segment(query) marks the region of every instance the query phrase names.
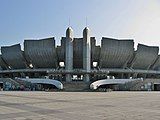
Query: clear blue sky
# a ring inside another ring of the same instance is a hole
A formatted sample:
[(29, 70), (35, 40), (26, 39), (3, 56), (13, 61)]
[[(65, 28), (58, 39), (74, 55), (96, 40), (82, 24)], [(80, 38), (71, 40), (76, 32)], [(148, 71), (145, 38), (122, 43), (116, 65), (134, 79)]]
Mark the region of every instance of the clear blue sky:
[(135, 40), (135, 44), (139, 43), (143, 43), (143, 44), (160, 46), (160, 0), (0, 0), (0, 46), (6, 45), (10, 45), (14, 44), (19, 43), (23, 44), (23, 39), (42, 38), (53, 36), (56, 38), (56, 43), (60, 44), (60, 38), (65, 35), (65, 31), (69, 24), (69, 17), (70, 19), (70, 23), (74, 31), (75, 37), (82, 37), (82, 31), (86, 24), (86, 16), (88, 20), (88, 25), (91, 30), (91, 35), (96, 37), (98, 45), (99, 44), (102, 36), (118, 38), (130, 38)]

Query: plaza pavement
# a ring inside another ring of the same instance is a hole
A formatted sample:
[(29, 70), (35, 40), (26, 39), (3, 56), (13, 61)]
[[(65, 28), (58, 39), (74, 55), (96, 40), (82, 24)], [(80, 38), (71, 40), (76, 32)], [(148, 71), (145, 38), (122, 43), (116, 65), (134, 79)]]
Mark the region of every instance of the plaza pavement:
[(23, 91), (15, 92), (16, 91), (10, 92), (4, 91), (0, 91), (0, 120), (160, 120), (160, 92), (21, 92)]

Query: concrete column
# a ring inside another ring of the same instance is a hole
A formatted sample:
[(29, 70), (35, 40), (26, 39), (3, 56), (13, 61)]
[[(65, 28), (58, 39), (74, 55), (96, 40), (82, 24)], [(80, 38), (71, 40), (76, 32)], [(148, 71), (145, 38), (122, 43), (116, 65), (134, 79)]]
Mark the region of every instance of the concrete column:
[[(68, 71), (72, 71), (73, 69), (73, 31), (71, 27), (68, 27), (67, 31), (66, 29), (66, 40), (65, 44), (66, 42), (65, 47), (66, 48), (65, 51), (66, 51), (65, 58), (65, 70)], [(66, 81), (68, 82), (72, 81), (72, 75), (70, 74), (66, 74)]]
[[(85, 72), (90, 72), (91, 66), (91, 62), (90, 64), (91, 60), (91, 48), (90, 37), (89, 33), (90, 35), (90, 31), (88, 27), (86, 27), (83, 31), (83, 69), (87, 71)], [(85, 74), (84, 77), (83, 76), (85, 82), (89, 82), (90, 81), (90, 77), (89, 74)]]

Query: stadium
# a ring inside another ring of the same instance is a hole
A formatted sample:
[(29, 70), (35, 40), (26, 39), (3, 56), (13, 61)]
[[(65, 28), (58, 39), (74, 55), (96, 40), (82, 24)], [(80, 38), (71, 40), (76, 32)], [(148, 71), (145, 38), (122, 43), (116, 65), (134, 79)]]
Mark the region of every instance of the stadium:
[(160, 63), (159, 46), (151, 46), (140, 44), (139, 43), (135, 51), (134, 44), (134, 40), (130, 39), (118, 39), (112, 38), (102, 37), (101, 41), (101, 45), (96, 45), (96, 38), (90, 36), (90, 29), (87, 27), (84, 28), (83, 33), (83, 37), (79, 38), (74, 38), (73, 29), (69, 26), (66, 31), (66, 36), (62, 37), (60, 46), (56, 45), (54, 37), (41, 39), (30, 39), (24, 40), (24, 48), (22, 48), (20, 44), (17, 44), (9, 46), (1, 46), (0, 65), (0, 78), (1, 88), (5, 86), (10, 82), (15, 82), (20, 83), (24, 82), (44, 85), (42, 86), (46, 88), (51, 87), (50, 85), (56, 86), (57, 88), (62, 89), (69, 84), (74, 84), (69, 87), (77, 86), (82, 87), (80, 86), (90, 85), (90, 87), (95, 89), (99, 86), (107, 85), (111, 86), (128, 82), (136, 80), (149, 79), (159, 80), (158, 82), (154, 83), (158, 90), (160, 79)]

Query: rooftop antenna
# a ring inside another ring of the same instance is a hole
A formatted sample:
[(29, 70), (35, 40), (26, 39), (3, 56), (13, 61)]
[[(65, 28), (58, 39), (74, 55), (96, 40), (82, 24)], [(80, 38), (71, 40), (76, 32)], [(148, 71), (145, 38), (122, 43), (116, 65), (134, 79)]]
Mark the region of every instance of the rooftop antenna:
[(70, 16), (69, 19), (69, 27), (71, 27), (70, 24)]
[(87, 18), (86, 16), (86, 27), (88, 27), (88, 23)]

